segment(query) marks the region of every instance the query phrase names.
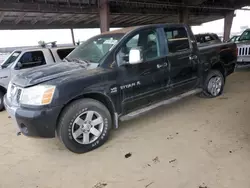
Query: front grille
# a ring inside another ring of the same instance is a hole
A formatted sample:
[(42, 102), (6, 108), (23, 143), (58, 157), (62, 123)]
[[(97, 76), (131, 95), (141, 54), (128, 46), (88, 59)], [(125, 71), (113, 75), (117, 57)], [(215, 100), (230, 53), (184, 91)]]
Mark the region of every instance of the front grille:
[(249, 56), (250, 54), (250, 47), (246, 46), (247, 47), (238, 47), (238, 56)]
[(21, 94), (22, 91), (19, 87), (17, 90), (17, 93), (16, 100), (18, 104), (20, 102)]

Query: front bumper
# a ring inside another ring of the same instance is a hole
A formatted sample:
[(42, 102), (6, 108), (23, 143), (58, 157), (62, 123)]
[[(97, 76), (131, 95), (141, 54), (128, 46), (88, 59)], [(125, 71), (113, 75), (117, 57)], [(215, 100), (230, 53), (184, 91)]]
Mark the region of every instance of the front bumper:
[(28, 108), (16, 107), (11, 106), (5, 96), (4, 99), (4, 104), (7, 111), (13, 120), (17, 127), (22, 133), (24, 135), (34, 137), (52, 138), (55, 137), (55, 133), (57, 120), (61, 111), (62, 107), (54, 107), (42, 109), (32, 109)]
[(238, 56), (237, 61), (237, 67), (250, 66), (250, 56)]

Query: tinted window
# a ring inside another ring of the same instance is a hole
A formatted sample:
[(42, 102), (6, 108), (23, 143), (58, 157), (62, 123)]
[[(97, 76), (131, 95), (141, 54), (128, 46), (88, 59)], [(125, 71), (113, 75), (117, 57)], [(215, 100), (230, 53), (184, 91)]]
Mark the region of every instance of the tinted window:
[(230, 39), (229, 38), (229, 42), (235, 42), (237, 38), (238, 37), (234, 36)]
[(168, 48), (170, 53), (174, 53), (184, 51), (190, 49), (189, 41), (187, 33), (185, 29), (186, 28), (165, 28), (165, 34), (167, 41)]
[(134, 48), (138, 46), (139, 34), (136, 35), (131, 39), (128, 41), (126, 45), (129, 49)]
[(250, 31), (246, 31), (244, 32), (243, 32), (239, 39), (239, 41), (246, 40), (250, 40)]
[(21, 57), (18, 65), (17, 66), (22, 69), (30, 68), (43, 65), (46, 64), (44, 56), (42, 51), (31, 51), (33, 52), (28, 52), (24, 53), (22, 57)]
[(74, 48), (68, 48), (66, 49), (58, 49), (57, 52), (58, 55), (61, 60), (62, 60), (72, 51), (73, 51)]
[(117, 61), (118, 65), (120, 65), (128, 62), (129, 53), (132, 48), (138, 47), (142, 49), (142, 52), (144, 60), (147, 61), (152, 60), (160, 56), (159, 43), (157, 35), (157, 32), (154, 30), (144, 30), (142, 31), (141, 31), (137, 34), (133, 36), (122, 46), (117, 55)]

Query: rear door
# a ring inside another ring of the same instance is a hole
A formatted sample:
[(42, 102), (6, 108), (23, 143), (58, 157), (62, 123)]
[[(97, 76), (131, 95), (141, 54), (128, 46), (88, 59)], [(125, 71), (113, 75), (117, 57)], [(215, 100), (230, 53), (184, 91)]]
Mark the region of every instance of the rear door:
[(179, 94), (192, 89), (196, 87), (198, 83), (198, 57), (197, 50), (192, 46), (190, 38), (186, 29), (183, 25), (179, 27), (170, 27), (172, 28), (166, 27), (164, 28), (166, 49), (167, 54), (166, 59), (170, 67), (170, 82), (169, 86), (172, 90), (172, 94)]
[[(124, 43), (119, 50), (116, 56), (117, 61), (119, 68), (119, 78), (118, 82), (122, 100), (122, 106), (123, 112), (128, 112), (140, 107), (151, 103), (161, 99), (164, 95), (165, 79), (168, 79), (168, 74), (166, 74), (166, 66), (165, 58), (163, 52), (163, 46), (160, 38), (159, 29), (146, 29), (138, 31), (137, 33), (131, 35)], [(136, 47), (141, 47), (144, 58), (144, 61), (139, 64), (133, 64), (135, 65), (128, 64), (128, 58), (130, 49)]]

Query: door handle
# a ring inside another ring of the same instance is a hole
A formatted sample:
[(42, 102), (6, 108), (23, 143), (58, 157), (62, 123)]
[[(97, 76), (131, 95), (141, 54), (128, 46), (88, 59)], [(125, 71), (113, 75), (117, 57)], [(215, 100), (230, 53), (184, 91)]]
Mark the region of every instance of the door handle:
[(190, 57), (189, 55), (189, 60), (197, 60), (198, 58), (198, 56), (196, 55), (191, 55)]
[(157, 64), (157, 67), (158, 69), (163, 67), (167, 67), (168, 65), (168, 63), (166, 62), (162, 64)]

